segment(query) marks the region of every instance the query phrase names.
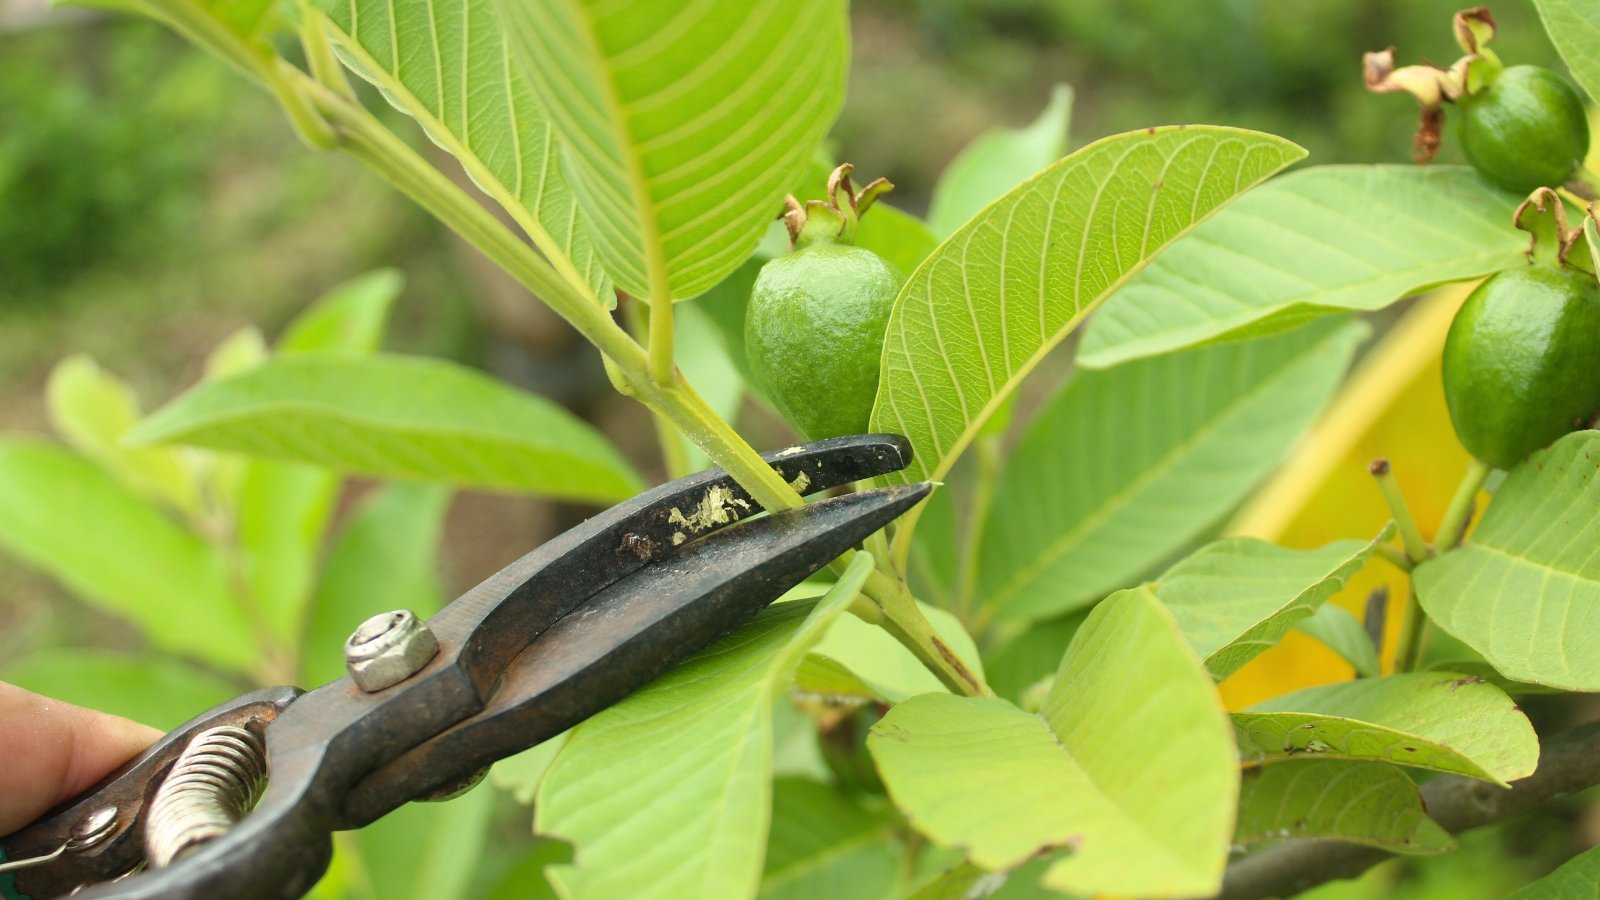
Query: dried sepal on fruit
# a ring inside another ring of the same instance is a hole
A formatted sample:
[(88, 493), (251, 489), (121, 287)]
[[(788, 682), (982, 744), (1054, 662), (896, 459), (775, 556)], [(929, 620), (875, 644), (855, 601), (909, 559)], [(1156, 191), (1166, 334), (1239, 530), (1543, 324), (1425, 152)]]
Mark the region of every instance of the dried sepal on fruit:
[(1524, 65), (1507, 67), (1488, 46), (1497, 32), (1494, 19), (1486, 9), (1476, 8), (1455, 14), (1453, 35), (1465, 54), (1448, 68), (1429, 65), (1395, 66), (1394, 48), (1364, 56), (1364, 78), (1369, 89), (1378, 93), (1407, 92), (1417, 99), (1422, 114), (1413, 155), (1420, 164), (1431, 161), (1441, 143), (1446, 102), (1460, 108), (1458, 142), (1468, 161), (1488, 180), (1511, 191), (1526, 192), (1541, 186), (1565, 186), (1587, 194), (1586, 183), (1576, 179), (1589, 146), (1589, 129), (1582, 98), (1568, 81), (1546, 68)]

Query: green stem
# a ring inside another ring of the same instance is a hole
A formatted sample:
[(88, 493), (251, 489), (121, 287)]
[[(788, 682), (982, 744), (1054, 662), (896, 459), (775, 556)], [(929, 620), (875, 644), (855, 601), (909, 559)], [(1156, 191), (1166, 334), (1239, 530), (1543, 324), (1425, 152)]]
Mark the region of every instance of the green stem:
[(1376, 554), (1405, 573), (1409, 573), (1414, 570), (1414, 565), (1408, 556), (1402, 551), (1389, 544), (1381, 544), (1376, 547)]
[(1370, 464), (1369, 470), (1377, 482), (1384, 499), (1394, 517), (1407, 557), (1415, 564), (1419, 564), (1428, 558), (1430, 551), (1392, 473), (1388, 460), (1379, 458)]
[[(341, 147), (391, 182), (535, 294), (600, 350), (628, 393), (665, 418), (729, 474), (765, 509), (795, 508), (804, 502), (791, 486), (692, 389), (671, 364), (670, 339), (652, 342), (650, 355), (615, 322), (584, 283), (557, 270), (536, 251), (381, 124), (364, 107), (301, 75), (320, 113), (340, 131)], [(940, 639), (899, 581), (874, 571), (865, 591), (883, 611), (884, 627), (955, 692), (978, 695), (989, 691)], [(661, 297), (662, 313), (652, 304), (651, 322), (671, 322), (670, 298)], [(666, 352), (665, 381), (655, 378), (651, 359)], [(842, 572), (852, 553), (833, 563)]]
[[(690, 474), (688, 459), (684, 444), (677, 429), (663, 414), (652, 408), (651, 414), (660, 452), (669, 478), (675, 479)], [(637, 341), (648, 340), (650, 326), (647, 321), (646, 306), (636, 298), (627, 296), (622, 304), (629, 330)]]
[(657, 384), (668, 385), (672, 383), (676, 366), (674, 354), (674, 305), (671, 298), (664, 290), (653, 286), (650, 304), (649, 327), (649, 352), (650, 376)]
[(1414, 587), (1409, 589), (1400, 631), (1397, 640), (1395, 671), (1400, 673), (1413, 671), (1419, 661), (1422, 640), (1428, 621), (1421, 609)]
[(1448, 505), (1435, 538), (1437, 552), (1442, 553), (1453, 549), (1463, 538), (1475, 499), (1491, 470), (1490, 465), (1473, 458)]

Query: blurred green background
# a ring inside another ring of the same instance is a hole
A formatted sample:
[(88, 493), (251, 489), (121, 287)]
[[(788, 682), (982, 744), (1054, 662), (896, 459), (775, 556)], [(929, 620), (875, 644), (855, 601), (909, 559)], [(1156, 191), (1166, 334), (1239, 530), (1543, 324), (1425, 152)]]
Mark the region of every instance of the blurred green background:
[[(613, 394), (595, 355), (555, 319), (445, 231), (352, 161), (301, 147), (268, 97), (156, 25), (81, 9), (50, 9), (37, 0), (0, 0), (0, 431), (47, 431), (43, 392), (49, 369), (64, 355), (86, 353), (131, 382), (151, 408), (197, 378), (208, 350), (249, 323), (272, 336), (312, 299), (338, 282), (380, 266), (396, 266), (407, 277), (387, 343), (391, 349), (458, 358), (560, 401), (601, 425), (648, 476), (662, 472), (643, 411)], [(921, 213), (938, 173), (967, 142), (990, 126), (1031, 122), (1058, 81), (1076, 88), (1071, 146), (1115, 132), (1161, 124), (1208, 122), (1274, 131), (1308, 147), (1312, 162), (1407, 162), (1416, 112), (1408, 97), (1370, 95), (1361, 87), (1360, 54), (1395, 43), (1401, 60), (1447, 62), (1457, 55), (1448, 22), (1459, 4), (1442, 0), (1217, 0), (1201, 4), (1154, 0), (855, 0), (853, 86), (833, 138), (836, 154), (867, 178), (886, 175), (898, 185), (891, 202)], [(1318, 896), (1492, 897), (1557, 863), (1571, 848), (1515, 825), (1470, 843), (1466, 852), (1428, 863), (1398, 888), (1392, 871)], [(138, 641), (136, 632), (74, 600), (55, 584), (0, 555), (0, 662), (51, 646), (124, 648)], [(583, 512), (531, 499), (464, 495), (454, 503), (444, 529), (446, 592), (471, 584)], [(1496, 47), (1506, 61), (1558, 65), (1529, 2), (1493, 5), (1502, 28)], [(746, 425), (781, 441), (780, 426), (752, 407)], [(405, 120), (390, 114), (396, 128), (425, 145)], [(1460, 159), (1448, 142), (1440, 161)]]

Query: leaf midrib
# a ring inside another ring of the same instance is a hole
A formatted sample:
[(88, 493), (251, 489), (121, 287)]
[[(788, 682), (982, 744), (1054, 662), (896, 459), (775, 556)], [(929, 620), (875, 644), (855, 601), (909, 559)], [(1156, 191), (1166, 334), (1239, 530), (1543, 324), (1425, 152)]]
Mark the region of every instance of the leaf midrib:
[[(591, 287), (588, 279), (579, 273), (570, 257), (525, 205), (502, 181), (491, 173), (478, 155), (445, 123), (436, 117), (397, 76), (368, 53), (354, 34), (348, 34), (318, 8), (305, 14), (322, 16), (326, 32), (341, 49), (358, 61), (358, 71), (386, 92), (406, 103), (408, 113), (468, 171), (475, 183), (485, 186), (491, 196), (524, 232), (570, 286), (599, 305), (604, 306)], [(511, 52), (502, 42), (500, 51), (505, 63), (507, 106), (515, 122), (515, 96), (510, 78)], [(520, 182), (523, 168), (522, 134), (513, 128), (511, 145)], [(360, 0), (349, 0), (352, 11), (352, 29), (356, 20), (354, 13)], [(439, 46), (436, 42), (434, 49), (436, 65), (442, 65)], [(396, 24), (390, 23), (392, 40), (398, 41)], [(553, 148), (549, 148), (544, 155), (547, 166)], [(399, 53), (395, 47), (395, 65), (399, 67)], [(445, 111), (441, 101), (440, 114)]]

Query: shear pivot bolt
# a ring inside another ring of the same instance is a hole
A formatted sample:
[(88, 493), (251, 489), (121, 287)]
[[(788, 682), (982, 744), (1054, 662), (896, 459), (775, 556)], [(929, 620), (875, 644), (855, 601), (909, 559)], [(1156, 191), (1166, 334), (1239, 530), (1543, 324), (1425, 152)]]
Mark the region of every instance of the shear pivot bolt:
[(410, 610), (399, 610), (374, 616), (361, 624), (345, 643), (345, 654), (348, 671), (357, 685), (365, 692), (376, 692), (404, 681), (423, 668), (438, 652), (438, 643), (431, 631)]

